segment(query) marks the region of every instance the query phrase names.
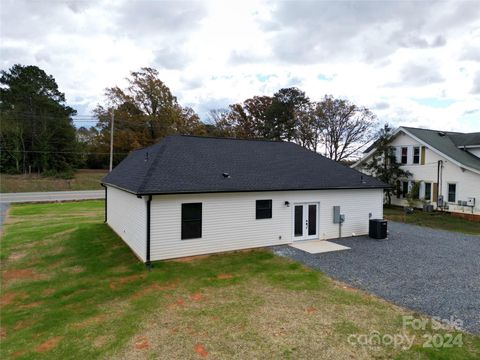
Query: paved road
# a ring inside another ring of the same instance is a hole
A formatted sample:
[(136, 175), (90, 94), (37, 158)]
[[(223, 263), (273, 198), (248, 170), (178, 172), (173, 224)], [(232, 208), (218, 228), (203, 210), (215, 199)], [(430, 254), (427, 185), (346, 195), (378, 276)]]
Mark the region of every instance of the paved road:
[(292, 258), (304, 263), (308, 266), (324, 271), (332, 277), (382, 297), (395, 303), (431, 316), (447, 319), (452, 317), (463, 321), (464, 328), (469, 331), (480, 334), (480, 236), (474, 236), (389, 221), (389, 238), (385, 240), (375, 240), (364, 236), (355, 238), (337, 239), (333, 242), (352, 248), (348, 250), (318, 254), (310, 254), (288, 246), (274, 247), (274, 253)]
[(104, 199), (104, 190), (89, 190), (85, 191), (69, 191), (47, 192), (14, 193), (0, 193), (0, 203), (8, 203), (31, 202), (42, 202), (55, 201), (76, 200), (99, 199)]
[(3, 224), (6, 218), (7, 213), (9, 206), (9, 204), (7, 203), (0, 203), (0, 233), (1, 233), (3, 228)]

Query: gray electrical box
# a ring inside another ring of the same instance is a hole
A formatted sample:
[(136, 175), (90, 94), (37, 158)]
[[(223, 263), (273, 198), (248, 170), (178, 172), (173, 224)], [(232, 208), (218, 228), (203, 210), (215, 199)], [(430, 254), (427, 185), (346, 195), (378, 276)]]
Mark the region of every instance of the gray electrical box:
[(333, 209), (333, 223), (337, 224), (341, 222), (340, 217), (340, 206), (334, 206)]
[(344, 214), (340, 214), (340, 223), (343, 223), (345, 220), (345, 215)]

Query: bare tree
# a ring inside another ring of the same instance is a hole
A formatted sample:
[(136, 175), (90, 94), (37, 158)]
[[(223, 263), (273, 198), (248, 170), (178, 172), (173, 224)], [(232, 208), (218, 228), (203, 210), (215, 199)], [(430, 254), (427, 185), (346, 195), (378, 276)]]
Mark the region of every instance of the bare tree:
[(315, 103), (309, 102), (306, 104), (304, 104), (296, 109), (294, 114), (296, 122), (295, 140), (300, 146), (304, 147), (313, 151), (317, 151), (320, 140), (321, 129), (319, 127), (319, 118), (316, 111)]
[(376, 121), (376, 116), (368, 109), (364, 107), (360, 107), (344, 99), (336, 99), (331, 96), (325, 96), (323, 100), (319, 102), (316, 111), (326, 156), (335, 161), (340, 161), (347, 158), (356, 152), (367, 142), (372, 138), (374, 128)]

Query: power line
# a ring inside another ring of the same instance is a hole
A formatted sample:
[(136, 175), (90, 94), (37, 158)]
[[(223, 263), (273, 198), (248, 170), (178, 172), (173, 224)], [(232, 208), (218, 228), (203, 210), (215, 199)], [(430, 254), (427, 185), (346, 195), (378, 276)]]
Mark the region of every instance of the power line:
[[(90, 152), (70, 151), (50, 151), (32, 150), (28, 150), (22, 151), (18, 150), (0, 149), (0, 150), (8, 152), (21, 153), (52, 153), (73, 154), (92, 154), (107, 155), (111, 154), (108, 152)], [(117, 152), (114, 154), (128, 155), (126, 154), (130, 154), (126, 152)]]

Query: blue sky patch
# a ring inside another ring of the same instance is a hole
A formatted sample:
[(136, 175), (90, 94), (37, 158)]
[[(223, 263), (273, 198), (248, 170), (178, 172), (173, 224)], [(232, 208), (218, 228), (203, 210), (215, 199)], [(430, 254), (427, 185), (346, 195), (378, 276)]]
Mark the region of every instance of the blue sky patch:
[(322, 74), (321, 73), (317, 75), (317, 78), (322, 81), (329, 81), (333, 80), (334, 76), (328, 76), (324, 74)]
[(456, 101), (451, 99), (431, 98), (415, 98), (414, 101), (421, 105), (436, 108), (445, 108), (456, 102)]
[(259, 81), (264, 82), (268, 81), (270, 78), (275, 77), (277, 76), (273, 74), (256, 74), (256, 77)]

